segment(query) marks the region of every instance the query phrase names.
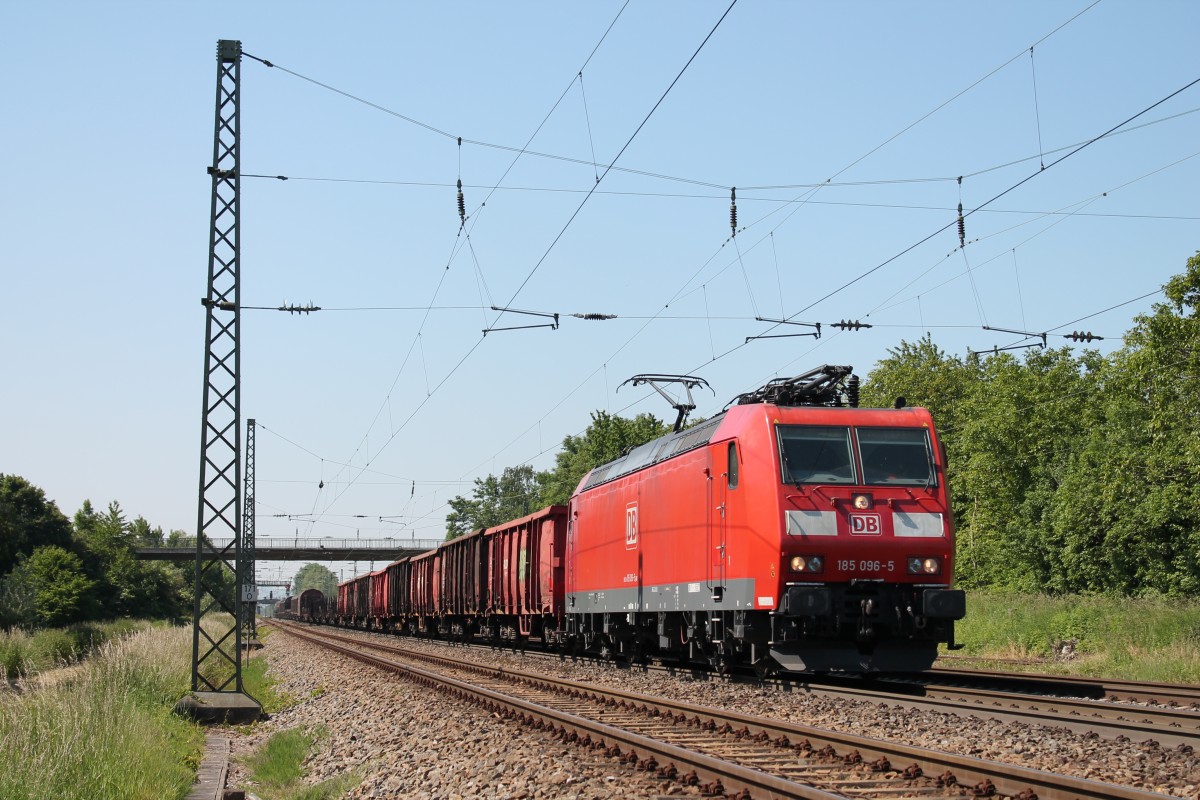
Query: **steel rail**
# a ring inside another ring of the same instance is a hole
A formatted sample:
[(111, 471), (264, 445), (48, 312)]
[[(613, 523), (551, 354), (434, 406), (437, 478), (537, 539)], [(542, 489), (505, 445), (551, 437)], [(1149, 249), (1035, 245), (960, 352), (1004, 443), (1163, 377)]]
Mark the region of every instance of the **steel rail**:
[(1185, 706), (1190, 705), (1200, 706), (1200, 685), (1176, 684), (1049, 674), (957, 669), (937, 667), (919, 676), (924, 680), (935, 679), (939, 684), (947, 685), (958, 679), (976, 682), (992, 680), (1030, 687), (1030, 691), (1036, 693), (1072, 691), (1079, 695), (1096, 699), (1105, 697), (1135, 702)]
[(971, 687), (913, 682), (925, 693), (916, 695), (879, 688), (880, 684), (896, 683), (888, 680), (861, 687), (813, 680), (800, 682), (803, 691), (870, 702), (882, 702), (906, 708), (935, 710), (978, 718), (1037, 723), (1084, 733), (1094, 732), (1112, 738), (1123, 736), (1134, 741), (1155, 741), (1166, 747), (1187, 746), (1200, 747), (1200, 712), (1155, 706), (1130, 705), (1106, 701), (1035, 694), (1024, 694)]

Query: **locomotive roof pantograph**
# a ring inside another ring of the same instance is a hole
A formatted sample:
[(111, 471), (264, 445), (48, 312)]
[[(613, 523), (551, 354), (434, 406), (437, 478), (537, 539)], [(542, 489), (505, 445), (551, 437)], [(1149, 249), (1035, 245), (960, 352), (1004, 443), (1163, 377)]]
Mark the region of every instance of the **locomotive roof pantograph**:
[[(754, 391), (739, 395), (719, 414), (689, 429), (680, 430), (636, 447), (614, 460), (593, 469), (579, 489), (584, 490), (611, 481), (709, 443), (731, 405), (768, 404), (783, 406), (800, 406), (857, 407), (859, 402), (859, 382), (851, 366), (825, 365), (792, 378), (775, 379)], [(685, 378), (689, 376), (653, 376), (641, 375), (626, 381), (649, 383), (670, 377)]]
[[(623, 382), (618, 388), (627, 384), (634, 386), (648, 384), (678, 412), (673, 428), (674, 433), (680, 432), (683, 428), (689, 415), (696, 407), (691, 391), (693, 387), (701, 386), (713, 391), (710, 385), (702, 378), (686, 375), (639, 374)], [(659, 383), (677, 383), (683, 386), (687, 398), (686, 402), (674, 399), (663, 390)]]
[(737, 396), (730, 405), (764, 403), (785, 406), (815, 405), (834, 407), (857, 407), (859, 403), (859, 381), (851, 366), (825, 365), (794, 377), (774, 379), (756, 390)]

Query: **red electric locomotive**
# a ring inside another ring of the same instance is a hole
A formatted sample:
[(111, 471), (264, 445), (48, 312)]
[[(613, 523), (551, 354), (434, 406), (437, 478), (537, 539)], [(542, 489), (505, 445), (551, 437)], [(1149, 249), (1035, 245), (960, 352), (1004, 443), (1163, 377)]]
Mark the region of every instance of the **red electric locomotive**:
[(953, 646), (953, 622), (965, 615), (964, 593), (952, 588), (954, 539), (943, 452), (925, 408), (858, 409), (857, 380), (849, 367), (826, 366), (795, 378), (779, 380), (739, 398), (724, 412), (696, 426), (647, 443), (585, 475), (571, 500), (565, 548), (565, 638), (585, 648), (636, 656), (647, 653), (709, 660), (720, 668), (739, 660), (767, 669), (806, 671), (908, 671), (929, 668), (942, 641)]

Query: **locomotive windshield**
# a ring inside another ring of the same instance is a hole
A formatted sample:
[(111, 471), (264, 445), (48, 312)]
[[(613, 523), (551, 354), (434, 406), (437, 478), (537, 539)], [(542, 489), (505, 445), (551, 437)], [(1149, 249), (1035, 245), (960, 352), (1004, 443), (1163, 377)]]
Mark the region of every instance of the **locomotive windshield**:
[(921, 428), (855, 428), (854, 432), (857, 443), (857, 460), (850, 428), (827, 426), (791, 426), (779, 425), (778, 431), (784, 483), (933, 486), (936, 482), (928, 434)]
[(844, 427), (782, 426), (778, 427), (783, 467), (783, 480), (787, 483), (814, 483), (853, 484), (855, 480), (854, 464), (851, 455), (849, 429)]
[(927, 486), (935, 484), (928, 434), (923, 428), (857, 428), (857, 432), (865, 485), (916, 485)]

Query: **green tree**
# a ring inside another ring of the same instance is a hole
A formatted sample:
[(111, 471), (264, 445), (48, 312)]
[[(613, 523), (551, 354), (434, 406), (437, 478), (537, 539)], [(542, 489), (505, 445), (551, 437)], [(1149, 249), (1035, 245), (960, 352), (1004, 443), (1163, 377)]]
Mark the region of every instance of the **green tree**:
[(36, 608), (36, 592), (27, 571), (18, 564), (9, 574), (0, 578), (0, 628), (6, 630), (19, 626), (32, 626), (36, 624), (35, 612)]
[(491, 474), (485, 479), (475, 479), (475, 486), (471, 498), (458, 496), (448, 501), (452, 510), (447, 516), (447, 540), (455, 538), (475, 529), (490, 527), (506, 521), (524, 516), (540, 508), (538, 483), (533, 468), (527, 465), (507, 467), (499, 478)]
[(978, 365), (947, 354), (934, 344), (931, 336), (927, 335), (914, 344), (903, 340), (897, 347), (888, 350), (888, 358), (878, 362), (868, 375), (861, 388), (861, 406), (887, 408), (902, 396), (907, 406), (918, 406), (928, 408), (948, 445), (953, 438), (953, 431), (959, 428), (963, 400), (972, 393), (979, 379)]
[(1195, 595), (1200, 589), (1200, 256), (1199, 252), (1187, 261), (1186, 270), (1163, 286), (1166, 302), (1155, 305), (1151, 314), (1139, 316), (1104, 373), (1103, 390), (1093, 413), (1094, 421), (1073, 463), (1071, 476), (1054, 509), (1054, 524), (1063, 543), (1063, 558), (1070, 588), (1130, 593), (1151, 592)]
[(319, 589), (327, 598), (336, 596), (338, 582), (337, 577), (331, 570), (317, 563), (308, 563), (301, 567), (297, 572), (293, 580), (292, 593), (298, 595), (306, 589)]
[(77, 555), (55, 545), (49, 545), (37, 549), (14, 569), (19, 581), (25, 583), (31, 589), (33, 600), (32, 617), (35, 622), (47, 626), (62, 626), (79, 620), (94, 583), (85, 575), (81, 561)]
[[(97, 512), (88, 500), (74, 516), (75, 546), (83, 557), (85, 573), (93, 583), (93, 592), (81, 612), (88, 618), (112, 618), (126, 616), (169, 618), (185, 616), (190, 605), (194, 576), (191, 568), (136, 559), (135, 548), (162, 542), (162, 528), (152, 528), (142, 516), (129, 523), (118, 502), (111, 502), (105, 512)], [(220, 571), (210, 570), (211, 582), (225, 590), (226, 578)]]
[(161, 527), (151, 527), (148, 521), (139, 515), (128, 527), (128, 534), (137, 548), (160, 546), (164, 543), (164, 534)]
[(0, 576), (11, 571), (19, 556), (31, 554), (37, 547), (52, 545), (68, 548), (71, 542), (71, 529), (69, 521), (59, 510), (54, 502), (47, 499), (43, 491), (20, 476), (0, 474)]
[(1022, 360), (1007, 352), (965, 360), (946, 355), (927, 336), (915, 344), (904, 342), (872, 371), (863, 387), (864, 405), (890, 407), (894, 398), (903, 396), (908, 404), (929, 408), (947, 452), (952, 507), (958, 531), (956, 576), (966, 586), (1005, 586), (1018, 589), (1059, 589), (1066, 585), (1059, 541), (1051, 524), (1053, 504), (1087, 425), (1104, 361), (1093, 350), (1076, 357), (1068, 348), (1026, 351)]
[(1104, 363), (1096, 353), (1087, 351), (1077, 357), (1070, 348), (1027, 350), (1021, 360), (1006, 352), (987, 357), (979, 363), (977, 380), (960, 403), (954, 441), (957, 462), (951, 476), (959, 526), (960, 573), (967, 586), (1000, 585), (1023, 591), (1060, 590), (1065, 586), (1060, 542), (1051, 522), (1051, 510), (1088, 423), (1088, 407), (1094, 402), (1098, 374)]
[(957, 575), (967, 586), (1000, 586), (1020, 590), (1190, 594), (1200, 593), (1200, 255), (1188, 259), (1186, 271), (1164, 285), (1165, 301), (1137, 319), (1122, 348), (1107, 359), (1088, 349), (1076, 354), (1067, 348), (1026, 351), (1020, 358), (1008, 352), (963, 360), (941, 353), (928, 337), (915, 344), (903, 343), (873, 370), (863, 388), (864, 404), (886, 406), (898, 395), (931, 410), (947, 451), (952, 504), (958, 530)]

